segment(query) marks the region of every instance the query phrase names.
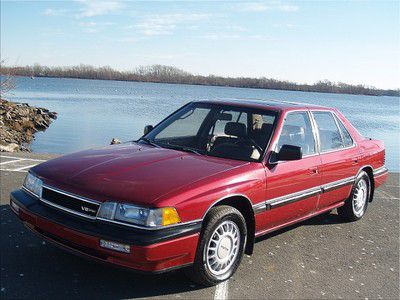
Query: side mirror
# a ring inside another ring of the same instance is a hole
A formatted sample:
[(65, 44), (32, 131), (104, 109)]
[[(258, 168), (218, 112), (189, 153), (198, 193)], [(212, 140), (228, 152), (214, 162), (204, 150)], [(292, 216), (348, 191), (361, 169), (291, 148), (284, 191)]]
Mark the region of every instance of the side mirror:
[(300, 160), (302, 157), (302, 152), (301, 147), (290, 145), (286, 145), (286, 144), (282, 146), (279, 152), (278, 154), (277, 152), (277, 161), (283, 161)]
[(144, 135), (148, 134), (149, 132), (153, 130), (154, 127), (151, 125), (146, 125), (144, 128)]

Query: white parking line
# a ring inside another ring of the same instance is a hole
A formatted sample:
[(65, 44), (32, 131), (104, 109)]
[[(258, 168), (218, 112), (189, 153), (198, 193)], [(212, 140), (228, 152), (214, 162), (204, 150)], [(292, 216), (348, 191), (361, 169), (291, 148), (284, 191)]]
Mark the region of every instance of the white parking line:
[(26, 160), (37, 161), (42, 162), (46, 160), (38, 159), (24, 158), (20, 157), (8, 156), (0, 155), (1, 158), (7, 158), (21, 160)]
[(10, 156), (1, 156), (1, 158), (5, 158), (12, 159), (9, 161), (1, 162), (0, 165), (0, 171), (21, 172), (23, 173), (28, 172), (29, 168), (30, 168), (40, 163), (45, 161), (46, 160), (25, 158)]
[(223, 300), (228, 299), (228, 280), (225, 281), (217, 285), (216, 288), (215, 292), (214, 297), (215, 300)]
[(0, 163), (0, 165), (3, 165), (11, 163), (18, 162), (23, 160), (25, 159), (20, 159), (16, 160), (12, 160), (3, 162)]
[(34, 166), (38, 164), (36, 163), (34, 164), (33, 164), (19, 168), (13, 170), (15, 171), (22, 171), (26, 169), (29, 169)]

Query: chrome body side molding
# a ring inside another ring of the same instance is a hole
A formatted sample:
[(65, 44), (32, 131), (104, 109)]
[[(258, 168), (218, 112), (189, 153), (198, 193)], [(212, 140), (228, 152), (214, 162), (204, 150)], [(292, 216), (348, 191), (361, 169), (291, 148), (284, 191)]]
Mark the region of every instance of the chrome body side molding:
[(355, 177), (350, 177), (336, 181), (323, 185), (304, 190), (294, 193), (286, 195), (271, 199), (266, 200), (253, 206), (253, 211), (254, 209), (255, 214), (259, 213), (288, 204), (298, 201), (326, 192), (343, 187), (347, 185), (353, 184), (355, 180)]
[(337, 181), (327, 184), (321, 186), (321, 188), (323, 191), (323, 192), (332, 190), (345, 186), (349, 184), (353, 184), (355, 180), (355, 177), (350, 177)]
[(385, 167), (384, 165), (374, 170), (373, 173), (374, 177), (377, 177), (385, 174), (388, 173), (388, 168), (387, 170), (386, 165)]
[[(253, 205), (253, 209), (255, 214), (256, 214), (287, 204), (302, 200), (315, 195), (326, 192), (346, 186), (354, 183), (357, 178), (353, 176), (319, 186), (294, 193), (263, 201), (260, 203)], [(374, 177), (382, 176), (388, 172), (388, 169), (384, 165), (375, 169), (373, 172)], [(365, 166), (360, 169), (361, 170), (367, 166)]]

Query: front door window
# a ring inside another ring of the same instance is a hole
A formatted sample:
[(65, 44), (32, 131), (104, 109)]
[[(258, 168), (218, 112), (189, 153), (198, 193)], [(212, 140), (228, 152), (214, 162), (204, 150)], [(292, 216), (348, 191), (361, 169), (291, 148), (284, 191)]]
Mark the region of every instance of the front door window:
[(285, 119), (284, 122), (280, 137), (278, 142), (276, 151), (279, 152), (280, 148), (284, 145), (291, 145), (301, 147), (303, 156), (305, 156), (316, 153), (315, 141), (310, 120), (308, 112), (294, 112), (288, 114)]

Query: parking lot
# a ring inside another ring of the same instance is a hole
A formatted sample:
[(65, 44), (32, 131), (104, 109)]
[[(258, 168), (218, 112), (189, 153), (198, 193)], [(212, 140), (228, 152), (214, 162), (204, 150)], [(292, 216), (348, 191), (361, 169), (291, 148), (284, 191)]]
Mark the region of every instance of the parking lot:
[(28, 298), (98, 298), (119, 298), (156, 297), (160, 298), (253, 299), (267, 298), (272, 299), (321, 299), (328, 298), (351, 299), (399, 299), (399, 173), (391, 173), (388, 182), (375, 193), (375, 201), (369, 205), (367, 214), (361, 221), (353, 223), (343, 223), (337, 216), (335, 211), (328, 215), (320, 216), (258, 239), (253, 256), (245, 256), (237, 273), (230, 280), (215, 287), (205, 288), (192, 283), (179, 271), (158, 275), (144, 275), (92, 262), (65, 252), (39, 239), (24, 227), (12, 213), (8, 204), (10, 192), (21, 185), (26, 172), (31, 166), (53, 157), (55, 155), (23, 154), (1, 154), (0, 168), (1, 194), (1, 299)]

